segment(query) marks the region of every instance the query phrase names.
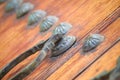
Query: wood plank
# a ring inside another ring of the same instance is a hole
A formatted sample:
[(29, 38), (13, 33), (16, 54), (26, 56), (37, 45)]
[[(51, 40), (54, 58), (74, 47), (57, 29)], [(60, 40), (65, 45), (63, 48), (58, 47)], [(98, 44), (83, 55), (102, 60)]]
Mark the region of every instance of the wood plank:
[[(55, 15), (59, 17), (60, 19), (60, 21), (66, 21), (72, 23), (73, 27), (74, 26), (71, 30), (69, 34), (75, 35), (77, 37), (78, 41), (77, 43), (79, 44), (81, 39), (82, 38), (92, 30), (95, 26), (96, 25), (103, 20), (120, 6), (120, 1), (118, 0), (114, 1), (110, 0), (100, 0), (96, 1), (92, 0), (80, 0), (82, 1), (75, 0), (71, 1), (67, 0), (58, 0), (60, 1), (52, 0), (40, 0), (32, 1), (34, 0), (29, 0), (31, 2), (36, 5), (35, 8), (36, 9), (42, 9), (47, 11), (48, 13), (48, 15)], [(17, 56), (23, 52), (27, 49), (31, 47), (35, 44), (37, 43), (41, 40), (48, 38), (49, 35), (50, 37), (51, 31), (49, 30), (46, 35), (38, 35), (39, 31), (39, 28), (37, 27), (30, 29), (26, 29), (26, 24), (28, 15), (18, 20), (15, 18), (15, 14), (11, 13), (10, 14), (6, 14), (1, 10), (2, 11), (0, 14), (0, 26), (2, 26), (0, 29), (0, 53), (3, 53), (1, 54), (0, 55), (0, 68), (1, 68)], [(80, 47), (77, 44), (77, 47), (72, 49), (65, 54), (59, 57), (51, 59), (49, 58), (44, 61), (33, 73), (26, 78), (27, 79), (45, 79), (52, 73), (57, 69), (69, 59), (74, 55), (74, 53), (78, 51)], [(33, 56), (32, 56), (23, 62), (11, 71), (4, 79), (5, 80), (12, 76), (13, 75), (26, 65), (37, 56), (37, 54)], [(1, 9), (2, 9), (3, 9), (5, 4), (4, 3)], [(4, 18), (4, 24), (3, 22), (2, 18), (3, 20)], [(113, 20), (114, 21), (116, 18), (113, 19)], [(100, 29), (102, 28), (98, 28), (98, 30)], [(99, 9), (99, 10), (96, 9), (100, 8)], [(78, 32), (77, 34), (75, 33)], [(87, 13), (86, 11), (87, 9)], [(66, 12), (67, 10), (67, 14)]]
[[(78, 47), (74, 47), (74, 48), (68, 51), (68, 52), (61, 56), (56, 58), (45, 60), (45, 62), (49, 63), (47, 64), (43, 62), (42, 66), (36, 69), (35, 72), (34, 72), (26, 78), (24, 79), (29, 79), (27, 80), (32, 79), (43, 79), (44, 80), (45, 79), (52, 73), (57, 69), (60, 67), (58, 66), (60, 66), (68, 60), (74, 55), (76, 51), (78, 51), (79, 48)], [(72, 29), (73, 30), (69, 33), (76, 36), (79, 42), (78, 41), (78, 45), (80, 41), (79, 40), (83, 37), (84, 33), (90, 32), (89, 31), (90, 30), (92, 29), (90, 29), (91, 28), (95, 25), (93, 25), (92, 26), (89, 24), (87, 27), (82, 28), (81, 30), (79, 26), (78, 28), (79, 25), (74, 26), (74, 30)], [(87, 31), (89, 25), (91, 27), (89, 28), (89, 30), (88, 29)], [(84, 24), (85, 23), (81, 23), (79, 24)], [(43, 63), (45, 66), (43, 67)], [(83, 27), (85, 25), (81, 26)], [(95, 23), (97, 22), (92, 22)], [(75, 33), (78, 32), (77, 34)], [(75, 28), (76, 26), (76, 30)], [(78, 31), (79, 29), (79, 33)]]
[(89, 80), (96, 76), (105, 70), (108, 71), (112, 70), (115, 66), (116, 64), (117, 59), (120, 55), (120, 48), (119, 50), (120, 46), (120, 40), (118, 43), (109, 50), (101, 57), (93, 64), (88, 68), (87, 67), (87, 71), (86, 69), (82, 74), (78, 76), (75, 80)]
[[(80, 55), (80, 51), (79, 51), (69, 60), (57, 70), (49, 77), (48, 76), (47, 80), (53, 80), (51, 79), (57, 80), (61, 80), (65, 79), (66, 80), (70, 80), (74, 78), (80, 73), (93, 62), (94, 62), (95, 59), (99, 57), (99, 56), (103, 54), (104, 50), (105, 50), (110, 47), (111, 47), (111, 46), (115, 40), (119, 38), (120, 36), (119, 27), (120, 29), (120, 18), (118, 19), (112, 24), (110, 26), (100, 33), (101, 35), (102, 33), (105, 37), (105, 41), (98, 47), (97, 48), (94, 52), (90, 52), (92, 53), (88, 55), (83, 56), (85, 55)], [(79, 46), (80, 46), (83, 44), (81, 43)]]

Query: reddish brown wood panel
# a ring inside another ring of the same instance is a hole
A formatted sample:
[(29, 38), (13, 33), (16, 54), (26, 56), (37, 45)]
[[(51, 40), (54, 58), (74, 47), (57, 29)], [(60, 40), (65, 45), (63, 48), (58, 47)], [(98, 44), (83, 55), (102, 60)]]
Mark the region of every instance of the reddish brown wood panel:
[[(48, 76), (48, 80), (53, 80), (51, 79), (58, 80), (64, 80), (62, 79), (69, 80), (75, 78), (77, 74), (78, 75), (80, 73), (87, 67), (92, 63), (94, 62), (96, 58), (97, 58), (103, 54), (104, 54), (104, 51), (110, 47), (112, 46), (112, 43), (113, 45), (115, 41), (120, 37), (120, 33), (119, 31), (120, 25), (119, 27), (120, 23), (120, 19), (117, 19), (116, 21), (103, 31), (100, 33), (103, 34), (105, 37), (105, 41), (98, 47), (97, 48), (94, 52), (91, 52), (91, 54), (85, 55), (80, 55), (80, 51), (79, 51), (69, 60), (56, 71), (49, 77)], [(60, 75), (55, 75), (58, 74)]]
[(109, 50), (101, 57), (93, 64), (91, 65), (93, 66), (91, 66), (79, 76), (75, 79), (78, 80), (89, 80), (96, 76), (102, 72), (106, 70), (107, 71), (109, 71), (115, 67), (117, 59), (120, 55), (120, 48), (119, 50), (120, 46), (120, 40), (118, 43)]
[[(114, 21), (115, 21), (120, 14), (120, 10), (119, 8), (120, 4), (120, 0), (94, 0), (70, 0), (72, 1), (66, 0), (40, 0), (24, 0), (27, 2), (31, 2), (35, 5), (35, 9), (34, 10), (40, 9), (45, 10), (48, 14), (49, 15), (54, 15), (58, 16), (60, 20), (59, 21), (58, 23), (63, 22), (61, 21), (69, 22), (74, 26), (68, 34), (73, 35), (77, 37), (77, 42), (72, 49), (71, 49), (64, 54), (60, 56), (53, 58), (48, 58), (48, 56), (36, 70), (27, 77), (26, 76), (25, 80), (43, 80), (47, 78), (53, 73), (53, 76), (56, 70), (61, 67), (65, 62), (65, 64), (69, 63), (68, 59), (72, 60), (73, 59), (77, 60), (80, 56), (83, 59), (87, 59), (79, 54), (78, 55), (81, 44), (81, 39), (86, 35), (90, 33), (91, 32), (99, 32), (103, 30)], [(5, 13), (4, 10), (6, 3), (0, 5), (0, 11), (1, 9), (0, 18), (0, 69), (12, 60), (23, 52), (31, 47), (40, 41), (47, 38), (51, 35), (51, 32), (55, 26), (52, 28), (47, 32), (43, 34), (39, 34), (39, 29), (38, 25), (33, 28), (29, 28), (26, 26), (27, 24), (28, 15), (25, 16), (18, 20), (14, 12), (10, 13)], [(3, 78), (3, 80), (7, 80), (22, 68), (35, 58), (38, 54), (36, 54), (28, 58), (13, 69)], [(108, 46), (104, 47), (106, 48), (109, 47), (112, 43), (119, 35), (120, 34), (118, 34), (112, 38), (115, 38), (111, 40), (110, 39)], [(110, 30), (117, 34), (119, 27), (115, 27), (111, 29)], [(109, 31), (107, 32), (102, 32), (102, 34), (107, 35), (107, 38), (110, 38), (113, 34), (108, 35), (110, 33)], [(70, 79), (80, 73), (75, 71), (75, 73), (74, 75), (70, 77)], [(93, 55), (94, 56), (90, 59), (93, 60), (95, 59), (97, 55)], [(102, 43), (104, 44), (100, 46), (103, 46), (107, 43)], [(93, 54), (101, 54), (96, 52)], [(77, 65), (81, 65), (84, 63), (80, 63)], [(55, 75), (59, 77), (58, 73)], [(88, 65), (84, 65), (82, 66), (86, 66)], [(97, 24), (101, 23), (100, 24), (100, 25)], [(108, 29), (105, 31), (109, 30), (109, 29)], [(72, 62), (73, 61), (69, 62), (72, 63)], [(119, 25), (114, 25), (117, 26)]]

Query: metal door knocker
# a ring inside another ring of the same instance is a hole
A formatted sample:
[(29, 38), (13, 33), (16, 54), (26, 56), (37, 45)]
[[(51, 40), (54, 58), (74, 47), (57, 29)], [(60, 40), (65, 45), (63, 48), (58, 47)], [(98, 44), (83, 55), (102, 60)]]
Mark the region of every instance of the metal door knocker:
[[(26, 51), (20, 55), (8, 64), (1, 70), (0, 71), (0, 79), (1, 79), (13, 68), (19, 63), (28, 57), (40, 50), (41, 50), (40, 53), (37, 58), (36, 57), (33, 61), (20, 71), (14, 76), (9, 80), (20, 80), (22, 79), (31, 73), (36, 67), (40, 65), (40, 64), (46, 57), (48, 53), (52, 56), (51, 57), (59, 56), (59, 55), (64, 53), (66, 51), (75, 43), (76, 39), (74, 36), (64, 36), (66, 32), (67, 34), (68, 30), (69, 29), (64, 28), (61, 30), (63, 30), (62, 32), (58, 30), (58, 33), (56, 30), (54, 35), (54, 32), (51, 37), (44, 41), (42, 41), (30, 49)], [(61, 27), (64, 27), (62, 24)], [(69, 26), (65, 26), (68, 27), (69, 27)], [(68, 25), (68, 23), (66, 24)], [(60, 29), (60, 26), (59, 27)]]

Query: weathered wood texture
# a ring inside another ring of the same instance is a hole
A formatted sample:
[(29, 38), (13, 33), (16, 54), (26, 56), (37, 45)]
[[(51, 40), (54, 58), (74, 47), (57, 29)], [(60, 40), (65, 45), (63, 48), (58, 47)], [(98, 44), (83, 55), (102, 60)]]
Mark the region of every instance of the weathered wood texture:
[[(90, 53), (92, 54), (87, 55), (83, 56), (85, 55), (80, 55), (80, 51), (79, 51), (69, 60), (53, 74), (47, 79), (50, 80), (52, 79), (59, 80), (65, 79), (66, 80), (72, 79), (77, 75), (80, 73), (87, 67), (92, 63), (94, 62), (94, 60), (103, 54), (105, 50), (112, 46), (116, 40), (117, 39), (119, 38), (120, 34), (119, 30), (120, 26), (119, 27), (120, 19), (117, 20), (117, 21), (101, 32), (101, 35), (102, 33), (105, 37), (105, 41), (93, 52)], [(55, 75), (58, 74), (60, 75)]]
[(119, 43), (116, 44), (102, 56), (93, 64), (92, 65), (91, 67), (90, 67), (79, 76), (75, 79), (77, 80), (81, 80), (79, 79), (87, 80), (91, 79), (95, 76), (96, 76), (105, 70), (108, 71), (112, 70), (116, 65), (117, 58), (120, 56), (120, 48), (119, 50), (120, 46), (120, 40)]
[[(59, 23), (63, 21), (71, 23), (73, 26), (69, 33), (67, 34), (72, 35), (73, 35), (77, 37), (77, 41), (75, 45), (68, 51), (64, 54), (60, 56), (53, 58), (46, 58), (39, 67), (34, 70), (30, 75), (25, 78), (25, 80), (46, 80), (44, 79), (53, 80), (70, 80), (75, 78), (83, 73), (85, 69), (89, 67), (97, 58), (104, 54), (104, 51), (108, 49), (113, 46), (113, 44), (120, 36), (120, 19), (118, 18), (120, 15), (120, 0), (69, 0), (26, 0), (24, 1), (29, 1), (33, 3), (35, 6), (34, 10), (40, 9), (45, 10), (48, 14), (49, 15), (54, 15), (59, 17)], [(9, 13), (5, 13), (4, 10), (6, 3), (0, 5), (0, 11), (1, 9), (0, 18), (0, 69), (12, 60), (23, 52), (31, 47), (40, 41), (49, 37), (50, 36), (52, 31), (55, 26), (52, 28), (47, 32), (43, 34), (40, 34), (39, 31), (40, 31), (38, 25), (36, 27), (32, 28), (28, 28), (27, 25), (28, 15), (25, 16), (18, 20), (17, 21), (16, 16), (14, 12)], [(100, 33), (104, 35), (106, 37), (104, 42), (99, 46), (98, 46), (96, 50), (87, 55), (82, 55), (80, 54), (80, 50), (82, 43), (83, 39), (90, 33)], [(18, 65), (7, 74), (3, 79), (3, 80), (7, 80), (11, 77), (22, 68), (32, 61), (38, 54), (39, 52), (34, 55), (28, 58)], [(79, 77), (77, 77), (81, 80), (88, 80), (83, 78)], [(85, 71), (86, 73), (87, 75), (87, 71)], [(105, 53), (108, 54), (110, 53)]]

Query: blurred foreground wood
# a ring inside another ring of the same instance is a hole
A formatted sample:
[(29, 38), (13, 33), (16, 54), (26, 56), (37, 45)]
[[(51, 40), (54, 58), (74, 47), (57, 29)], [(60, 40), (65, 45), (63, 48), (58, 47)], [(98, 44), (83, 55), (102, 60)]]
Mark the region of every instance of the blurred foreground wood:
[[(52, 58), (46, 58), (38, 68), (34, 70), (31, 74), (26, 77), (25, 80), (70, 80), (74, 79), (81, 80), (89, 80), (94, 76), (95, 76), (104, 70), (108, 70), (112, 69), (115, 65), (117, 57), (120, 56), (120, 42), (115, 40), (118, 40), (120, 37), (120, 0), (26, 0), (24, 1), (29, 1), (35, 5), (35, 9), (34, 10), (40, 9), (45, 10), (48, 14), (49, 15), (53, 15), (59, 17), (60, 20), (59, 20), (58, 24), (63, 21), (71, 23), (73, 26), (69, 33), (67, 34), (72, 35), (73, 35), (77, 37), (77, 41), (73, 47), (62, 55)], [(28, 28), (27, 26), (27, 22), (28, 16), (29, 14), (19, 19), (16, 19), (16, 16), (14, 12), (10, 13), (5, 13), (4, 10), (6, 3), (0, 5), (0, 11), (1, 9), (0, 16), (0, 69), (12, 60), (23, 52), (30, 48), (38, 42), (47, 38), (51, 35), (52, 31), (55, 27), (51, 28), (47, 33), (41, 34), (38, 32), (40, 31), (38, 25), (33, 28)], [(89, 53), (86, 55), (81, 55), (81, 49), (82, 43), (85, 37), (91, 33), (99, 33), (105, 36), (105, 41), (93, 51)], [(7, 74), (3, 79), (3, 80), (7, 80), (14, 75), (21, 69), (27, 65), (29, 63), (37, 56), (39, 52), (36, 53), (36, 54), (28, 58), (18, 65)]]
[[(120, 49), (119, 51), (120, 45), (120, 41), (111, 48), (102, 56), (93, 64), (92, 65), (91, 67), (90, 67), (75, 79), (77, 80), (81, 80), (79, 79), (87, 80), (91, 79), (95, 76), (96, 76), (100, 73), (104, 71), (102, 70), (109, 71), (115, 67), (116, 63), (117, 60), (120, 55)], [(86, 76), (87, 74), (87, 78)]]

